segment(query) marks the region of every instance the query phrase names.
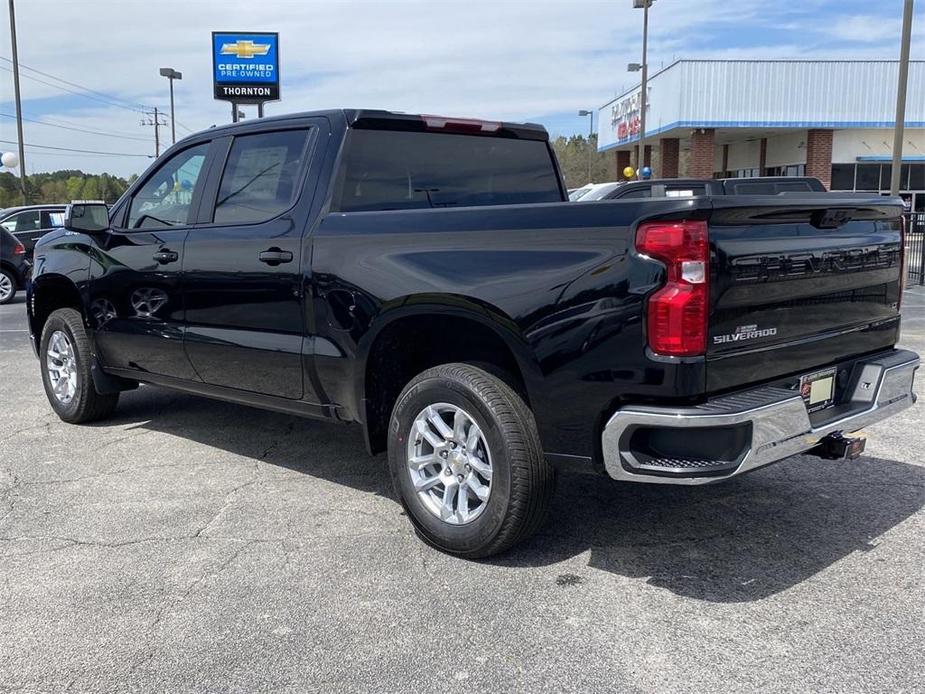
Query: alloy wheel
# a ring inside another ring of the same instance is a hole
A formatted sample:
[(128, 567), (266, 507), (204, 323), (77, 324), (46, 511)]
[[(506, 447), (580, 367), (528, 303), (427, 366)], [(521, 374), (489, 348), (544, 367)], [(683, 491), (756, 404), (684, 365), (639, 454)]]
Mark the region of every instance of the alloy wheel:
[(484, 435), (472, 416), (460, 407), (449, 403), (437, 403), (424, 408), (413, 422), (407, 445), (407, 467), (413, 486), (424, 506), (434, 515), (450, 525), (461, 525), (472, 522), (482, 514), (490, 497), (492, 480), (491, 454)]

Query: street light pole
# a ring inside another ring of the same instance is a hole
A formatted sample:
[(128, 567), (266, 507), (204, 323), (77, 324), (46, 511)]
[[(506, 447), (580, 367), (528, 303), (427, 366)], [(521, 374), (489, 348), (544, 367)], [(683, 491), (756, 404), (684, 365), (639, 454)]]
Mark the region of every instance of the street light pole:
[(28, 204), (24, 151), (24, 141), (20, 85), (18, 56), (15, 19), (14, 0), (9, 0), (9, 18), (11, 33), (12, 63), (16, 117), (17, 123), (20, 183), (22, 199), (24, 205)]
[(590, 116), (589, 127), (588, 150), (588, 183), (592, 183), (592, 169), (593, 155), (592, 142), (591, 142), (593, 134), (593, 111), (582, 109), (577, 114), (582, 117), (585, 116)]
[(647, 90), (647, 43), (648, 21), (648, 10), (650, 5), (653, 0), (634, 0), (634, 8), (637, 9), (641, 7), (643, 10), (643, 33), (641, 79), (640, 133), (637, 148), (637, 178), (639, 178), (639, 173), (645, 164), (644, 160), (645, 144), (646, 122)]
[(174, 145), (176, 141), (175, 130), (174, 90), (173, 81), (182, 79), (182, 73), (171, 68), (160, 68), (159, 74), (167, 78), (169, 82), (170, 96), (170, 110), (171, 128), (172, 142)]
[(905, 108), (907, 86), (913, 10), (913, 0), (905, 0), (904, 6), (896, 106), (890, 192), (891, 196), (897, 196), (900, 189), (901, 166), (904, 132)]

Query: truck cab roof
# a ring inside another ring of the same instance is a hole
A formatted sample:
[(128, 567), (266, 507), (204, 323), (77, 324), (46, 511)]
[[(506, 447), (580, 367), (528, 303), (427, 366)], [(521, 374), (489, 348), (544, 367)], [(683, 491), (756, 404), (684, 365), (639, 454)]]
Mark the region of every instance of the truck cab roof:
[[(342, 120), (348, 128), (408, 131), (436, 131), (548, 141), (548, 133), (543, 125), (532, 123), (522, 123), (397, 112), (378, 109), (363, 109), (343, 108), (301, 112), (268, 117), (211, 127), (206, 132), (213, 136), (218, 132), (231, 134), (238, 131), (269, 127), (305, 118), (324, 117), (333, 120)], [(187, 139), (203, 134), (198, 132)]]

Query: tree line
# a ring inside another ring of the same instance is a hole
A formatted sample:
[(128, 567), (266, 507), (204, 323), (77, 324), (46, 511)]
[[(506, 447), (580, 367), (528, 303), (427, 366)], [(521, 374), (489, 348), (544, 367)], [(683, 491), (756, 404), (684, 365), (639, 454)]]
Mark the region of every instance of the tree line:
[(581, 135), (574, 135), (569, 137), (559, 136), (552, 141), (552, 145), (557, 157), (561, 171), (569, 189), (582, 186), (589, 182), (589, 156), (591, 165), (591, 181), (597, 183), (606, 182), (616, 180), (615, 159), (612, 153), (597, 153), (597, 134), (587, 138)]
[[(27, 200), (28, 204), (67, 203), (73, 200), (101, 200), (112, 204), (138, 176), (134, 175), (127, 179), (106, 173), (100, 174), (89, 174), (79, 170), (60, 170), (55, 172), (39, 173), (26, 176)], [(0, 208), (22, 205), (22, 198), (19, 178), (10, 172), (1, 172), (0, 177)]]

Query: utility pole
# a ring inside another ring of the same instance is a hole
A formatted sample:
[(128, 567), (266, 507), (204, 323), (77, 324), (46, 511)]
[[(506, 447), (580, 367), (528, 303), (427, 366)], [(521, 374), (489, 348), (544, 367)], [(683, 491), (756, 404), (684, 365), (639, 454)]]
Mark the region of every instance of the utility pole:
[(12, 60), (13, 70), (14, 92), (18, 138), (18, 143), (20, 183), (22, 199), (24, 205), (28, 204), (24, 149), (24, 141), (19, 71), (18, 55), (15, 20), (14, 0), (9, 0), (9, 17), (11, 33)]
[(906, 98), (912, 23), (913, 11), (913, 0), (905, 0), (904, 6), (900, 53), (895, 120), (890, 192), (891, 196), (898, 196), (900, 189), (900, 183), (904, 128)]
[(146, 117), (141, 119), (141, 126), (154, 126), (155, 142), (155, 158), (159, 156), (160, 150), (159, 127), (166, 125), (166, 122), (161, 122), (161, 115), (156, 106), (153, 110), (153, 116), (150, 114), (146, 114)]

